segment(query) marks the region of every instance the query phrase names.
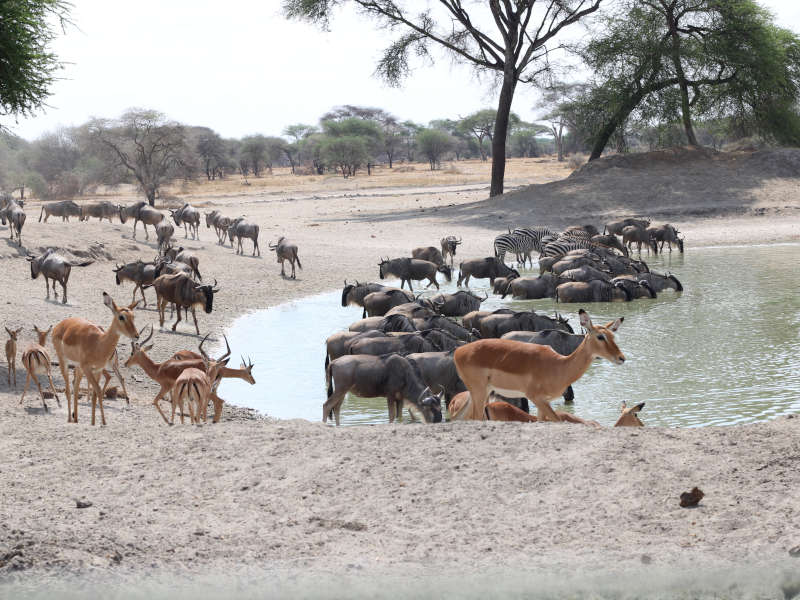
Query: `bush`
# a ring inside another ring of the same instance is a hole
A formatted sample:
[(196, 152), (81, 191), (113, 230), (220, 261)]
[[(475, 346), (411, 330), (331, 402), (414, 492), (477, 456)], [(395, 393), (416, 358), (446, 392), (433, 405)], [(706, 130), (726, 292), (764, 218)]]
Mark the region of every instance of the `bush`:
[(568, 166), (574, 170), (579, 168), (586, 163), (586, 156), (579, 154), (573, 154), (569, 156), (567, 162)]

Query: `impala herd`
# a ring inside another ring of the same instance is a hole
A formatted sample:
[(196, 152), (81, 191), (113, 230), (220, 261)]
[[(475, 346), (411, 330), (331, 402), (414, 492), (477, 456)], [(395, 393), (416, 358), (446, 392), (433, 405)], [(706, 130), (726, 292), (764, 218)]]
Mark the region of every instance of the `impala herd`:
[[(327, 399), (323, 407), (323, 422), (332, 416), (339, 425), (341, 406), (348, 391), (366, 397), (386, 396), (390, 422), (400, 418), (404, 407), (427, 423), (442, 422), (441, 399), (446, 399), (451, 420), (545, 421), (598, 424), (552, 408), (550, 402), (561, 395), (572, 401), (571, 385), (583, 375), (596, 357), (621, 366), (626, 358), (614, 340), (623, 318), (596, 326), (582, 308), (578, 314), (584, 335), (575, 335), (566, 320), (524, 311), (480, 311), (481, 298), (467, 291), (426, 298), (379, 284), (345, 284), (341, 305), (355, 304), (364, 307), (364, 319), (352, 325), (349, 332), (329, 337), (326, 358)], [(154, 328), (141, 340), (146, 327), (137, 330), (134, 312), (150, 286), (156, 291), (160, 325), (164, 325), (167, 304), (177, 311), (174, 332), (183, 313), (192, 312), (196, 333), (200, 335), (195, 305), (210, 313), (218, 284), (200, 284), (199, 258), (181, 248), (172, 248), (168, 236), (158, 241), (159, 253), (152, 263), (137, 262), (115, 267), (117, 285), (127, 280), (135, 284), (133, 302), (121, 307), (104, 291), (102, 301), (111, 313), (107, 328), (78, 317), (70, 317), (43, 331), (34, 326), (39, 342), (25, 347), (21, 362), (27, 373), (21, 404), (32, 379), (36, 384), (46, 412), (47, 407), (39, 376), (47, 376), (51, 394), (61, 406), (51, 373), (51, 356), (45, 345), (49, 331), (66, 391), (68, 423), (77, 423), (81, 381), (85, 376), (93, 426), (99, 403), (101, 425), (106, 424), (103, 402), (113, 372), (117, 375), (127, 400), (126, 386), (119, 370), (118, 343), (123, 337), (130, 341), (130, 355), (124, 362), (126, 368), (139, 367), (161, 387), (152, 402), (165, 422), (173, 425), (176, 409), (183, 424), (186, 409), (192, 424), (207, 421), (207, 403), (213, 402), (215, 423), (221, 419), (223, 401), (216, 392), (222, 378), (234, 376), (255, 385), (251, 362), (243, 360), (240, 369), (229, 368), (230, 346), (220, 358), (211, 358), (203, 348), (207, 335), (200, 342), (197, 353), (185, 349), (159, 364), (149, 357)], [(571, 228), (563, 235), (545, 228), (517, 230), (497, 237), (494, 257), (461, 262), (459, 282), (488, 277), (497, 294), (518, 293), (519, 272), (505, 265), (504, 256), (515, 255), (523, 267), (532, 247), (541, 250), (540, 267), (553, 270), (541, 279), (556, 278), (553, 287), (573, 281), (581, 269), (591, 277), (605, 277), (604, 265), (629, 265), (634, 274), (626, 281), (649, 289), (659, 283), (642, 262), (628, 259), (629, 249), (616, 240), (616, 223), (601, 237), (586, 226)], [(408, 282), (425, 279), (437, 288), (436, 275), (441, 272), (450, 281), (452, 263), (461, 238), (449, 235), (441, 240), (441, 250), (433, 246), (412, 249), (411, 257), (381, 260), (379, 278), (394, 276)], [(256, 254), (258, 227), (239, 219), (231, 220), (215, 211), (206, 215), (207, 228), (215, 227), (219, 244), (252, 236)], [(70, 268), (85, 263), (71, 263), (51, 250), (38, 257), (29, 256), (32, 278), (40, 273), (62, 284), (64, 304)], [(143, 203), (115, 210), (123, 224), (129, 217), (141, 223), (165, 230), (166, 216)], [(114, 205), (86, 209), (61, 202), (42, 211), (47, 216), (112, 217)], [(185, 237), (199, 238), (200, 211), (187, 204), (171, 214), (176, 224), (185, 226)], [(21, 330), (6, 328), (9, 338), (5, 345), (9, 385), (16, 387), (17, 338)], [(282, 238), (270, 246), (280, 263), (289, 260), (295, 278), (295, 266), (301, 267), (296, 246)], [(617, 425), (642, 425), (637, 415), (644, 405), (624, 406)], [(550, 332), (575, 337), (566, 350)], [(169, 396), (172, 411), (169, 420), (159, 404)], [(667, 225), (667, 244), (678, 232)], [(536, 417), (528, 413), (529, 402), (537, 408)], [(70, 388), (69, 367), (75, 369)]]

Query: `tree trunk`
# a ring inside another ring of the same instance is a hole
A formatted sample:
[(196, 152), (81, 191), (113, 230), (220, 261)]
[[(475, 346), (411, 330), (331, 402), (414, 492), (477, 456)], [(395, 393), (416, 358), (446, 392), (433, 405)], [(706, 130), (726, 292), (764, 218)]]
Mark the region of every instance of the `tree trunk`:
[(156, 190), (155, 188), (151, 188), (146, 190), (146, 196), (148, 203), (151, 207), (154, 207), (156, 194)]
[(685, 74), (683, 70), (680, 55), (680, 38), (677, 31), (677, 25), (672, 14), (668, 14), (668, 23), (672, 40), (672, 49), (671, 56), (676, 75), (678, 79), (681, 98), (682, 119), (689, 146), (699, 146), (693, 128), (691, 120), (688, 86)]
[(492, 142), (492, 171), (490, 193), (490, 198), (503, 194), (506, 157), (506, 146), (510, 114), (517, 78), (513, 67), (507, 67), (505, 72), (499, 100)]

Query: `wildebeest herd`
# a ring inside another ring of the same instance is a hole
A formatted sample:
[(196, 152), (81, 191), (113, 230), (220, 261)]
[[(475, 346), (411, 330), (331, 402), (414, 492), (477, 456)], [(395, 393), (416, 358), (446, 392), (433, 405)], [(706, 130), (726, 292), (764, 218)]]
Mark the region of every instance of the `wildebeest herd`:
[[(504, 308), (488, 311), (479, 309), (488, 296), (478, 296), (467, 289), (425, 296), (413, 294), (412, 281), (424, 281), (440, 289), (435, 277), (441, 272), (448, 282), (454, 274), (445, 262), (445, 246), (452, 240), (451, 262), (461, 238), (451, 236), (441, 239), (441, 251), (434, 246), (413, 248), (410, 257), (380, 259), (378, 278), (396, 277), (402, 284), (397, 289), (379, 283), (345, 282), (341, 298), (341, 306), (356, 305), (362, 307), (362, 319), (353, 323), (348, 330), (334, 333), (326, 341), (325, 368), (327, 399), (323, 406), (323, 421), (333, 418), (338, 426), (342, 404), (348, 392), (364, 397), (386, 397), (390, 422), (400, 418), (404, 407), (414, 416), (429, 424), (443, 421), (441, 400), (445, 400), (451, 419), (548, 420), (596, 424), (568, 413), (552, 411), (550, 401), (561, 394), (568, 403), (575, 399), (571, 384), (581, 376), (594, 358), (603, 357), (619, 365), (625, 361), (613, 338), (623, 319), (596, 326), (582, 309), (579, 314), (584, 334), (576, 334), (566, 318)], [(494, 239), (494, 255), (460, 262), (457, 287), (469, 286), (470, 279), (487, 279), (495, 294), (522, 299), (554, 298), (558, 302), (607, 302), (654, 298), (663, 290), (684, 290), (675, 275), (652, 273), (645, 262), (631, 257), (633, 243), (640, 256), (642, 243), (654, 253), (676, 244), (683, 253), (683, 236), (670, 224), (652, 227), (646, 219), (626, 219), (606, 225), (603, 235), (592, 225), (572, 226), (561, 233), (545, 227), (510, 230)], [(521, 277), (519, 271), (506, 265), (506, 257), (514, 256), (522, 268), (537, 251), (540, 274), (535, 277)], [(624, 407), (617, 425), (642, 425), (637, 415), (643, 405)], [(536, 404), (538, 416), (529, 415), (529, 402)]]
[[(78, 317), (70, 317), (43, 331), (34, 326), (39, 341), (24, 348), (21, 362), (28, 374), (20, 404), (31, 381), (36, 382), (45, 411), (47, 394), (60, 403), (52, 378), (50, 354), (46, 347), (47, 336), (52, 331), (52, 342), (65, 383), (68, 406), (68, 421), (77, 422), (77, 401), (81, 378), (87, 378), (92, 405), (92, 425), (95, 421), (95, 405), (100, 404), (101, 422), (105, 424), (103, 398), (118, 391), (108, 388), (112, 370), (120, 381), (123, 397), (128, 397), (120, 370), (117, 346), (120, 336), (131, 338), (131, 354), (124, 366), (138, 365), (162, 387), (153, 404), (167, 421), (159, 405), (160, 399), (169, 393), (173, 408), (171, 423), (177, 406), (183, 423), (185, 401), (192, 422), (205, 421), (208, 401), (214, 404), (214, 422), (220, 419), (222, 402), (216, 392), (222, 378), (239, 378), (254, 384), (251, 361), (243, 360), (239, 370), (227, 367), (230, 350), (220, 359), (211, 359), (203, 349), (204, 337), (199, 348), (200, 354), (184, 349), (163, 363), (155, 363), (145, 354), (153, 345), (145, 345), (153, 336), (152, 328), (146, 340), (139, 342), (140, 332), (134, 326), (135, 310), (140, 304), (147, 305), (146, 290), (155, 290), (160, 325), (164, 326), (167, 304), (178, 316), (171, 328), (174, 332), (183, 315), (192, 314), (196, 333), (201, 334), (195, 311), (198, 306), (208, 313), (212, 312), (214, 295), (220, 291), (215, 279), (213, 285), (203, 281), (198, 256), (186, 249), (172, 245), (175, 230), (167, 215), (143, 202), (124, 207), (105, 201), (81, 205), (70, 200), (43, 204), (38, 221), (47, 222), (49, 217), (59, 217), (66, 223), (71, 216), (87, 222), (91, 216), (101, 220), (118, 218), (122, 224), (133, 219), (133, 239), (140, 221), (145, 231), (145, 239), (149, 239), (148, 225), (155, 229), (158, 253), (151, 261), (138, 260), (113, 267), (117, 285), (128, 281), (134, 284), (132, 303), (121, 308), (104, 292), (104, 302), (114, 315), (111, 325), (105, 329)], [(72, 268), (89, 266), (94, 260), (77, 261), (66, 258), (52, 247), (38, 255), (28, 254), (32, 279), (44, 276), (48, 300), (52, 281), (54, 298), (58, 298), (57, 283), (62, 287), (62, 303), (67, 304), (67, 288)], [(258, 243), (259, 226), (242, 217), (234, 218), (224, 217), (216, 210), (205, 215), (207, 228), (214, 228), (220, 245), (229, 239), (232, 247), (238, 242), (236, 253), (243, 253), (242, 242), (246, 238), (253, 242), (253, 255), (260, 254)], [(0, 220), (9, 226), (10, 235), (21, 248), (21, 233), (26, 217), (22, 202), (5, 195), (0, 200)], [(184, 226), (184, 238), (200, 239), (201, 212), (196, 208), (185, 204), (169, 213), (175, 226)], [(295, 278), (295, 266), (301, 268), (297, 246), (281, 236), (276, 244), (269, 244), (281, 266), (281, 275), (285, 276), (283, 264), (288, 259), (292, 268), (291, 279)], [(10, 386), (12, 377), (16, 388), (17, 337), (23, 328), (7, 329), (9, 339), (5, 346)], [(75, 369), (72, 399), (67, 374), (68, 365)], [(40, 385), (39, 376), (47, 376), (51, 390), (45, 394)], [(106, 376), (103, 386), (99, 385), (100, 375)]]

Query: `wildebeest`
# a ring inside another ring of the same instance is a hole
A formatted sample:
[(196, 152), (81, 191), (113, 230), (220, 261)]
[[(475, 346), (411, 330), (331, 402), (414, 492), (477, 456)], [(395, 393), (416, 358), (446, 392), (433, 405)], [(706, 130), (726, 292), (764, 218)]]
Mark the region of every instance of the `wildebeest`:
[(481, 338), (478, 329), (471, 329), (459, 324), (453, 320), (440, 315), (432, 315), (434, 316), (414, 317), (410, 319), (416, 329), (422, 331), (430, 329), (436, 329), (444, 331), (457, 340), (468, 342)]
[(537, 277), (525, 277), (515, 278), (510, 281), (502, 293), (502, 299), (511, 294), (514, 299), (533, 299), (552, 298), (555, 294), (555, 288), (568, 280), (552, 273), (545, 273)]
[(403, 315), (409, 318), (419, 318), (433, 316), (437, 316), (436, 306), (429, 300), (418, 295), (412, 301), (396, 305), (386, 312), (386, 316), (397, 314)]
[(510, 276), (519, 277), (519, 272), (505, 265), (502, 261), (495, 257), (487, 257), (482, 259), (476, 259), (465, 261), (460, 264), (460, 272), (457, 284), (460, 288), (463, 280), (465, 286), (469, 288), (469, 281), (471, 277), (478, 279), (489, 278), (491, 287), (493, 286), (494, 280), (499, 277), (508, 277)]
[(242, 241), (244, 237), (253, 241), (253, 257), (257, 252), (260, 257), (260, 249), (258, 245), (258, 237), (260, 229), (258, 225), (248, 221), (243, 217), (239, 217), (231, 221), (227, 231), (229, 239), (231, 243), (231, 248), (233, 248), (235, 240), (238, 243), (236, 253), (243, 254)]
[(630, 301), (634, 298), (622, 282), (613, 283), (599, 280), (594, 280), (589, 282), (570, 282), (559, 285), (556, 289), (556, 298), (558, 302), (566, 303), (583, 302), (601, 302)]
[(182, 262), (174, 261), (167, 257), (159, 257), (156, 262), (161, 266), (161, 274), (176, 274), (180, 273), (185, 274), (190, 277), (195, 277), (195, 276), (190, 265)]
[(594, 235), (589, 239), (594, 243), (604, 247), (617, 249), (625, 256), (629, 256), (628, 249), (619, 241), (618, 237), (612, 234), (608, 234), (604, 235)]
[(188, 238), (190, 231), (193, 239), (199, 239), (200, 212), (194, 207), (187, 203), (179, 209), (170, 209), (170, 213), (174, 221), (177, 226), (183, 225), (185, 230), (185, 238)]
[(169, 261), (176, 261), (185, 264), (189, 266), (193, 275), (199, 280), (202, 281), (202, 277), (199, 271), (199, 258), (194, 254), (186, 250), (182, 247), (175, 248), (173, 247), (166, 247), (163, 252), (163, 256)]
[(453, 357), (454, 350), (444, 351), (425, 352), (408, 354), (406, 358), (417, 365), (422, 376), (423, 382), (431, 389), (439, 388), (443, 390), (445, 401), (448, 405), (452, 397), (466, 389), (457, 372)]
[(604, 227), (604, 234), (622, 235), (622, 230), (627, 226), (635, 226), (644, 229), (649, 228), (651, 221), (648, 219), (626, 218), (618, 221), (607, 223)]
[(433, 340), (428, 339), (432, 332), (415, 332), (392, 335), (365, 337), (361, 337), (348, 343), (348, 352), (353, 355), (364, 354), (377, 356), (392, 353), (404, 354), (412, 352), (425, 352), (442, 350), (441, 346), (437, 345)]
[(585, 237), (590, 238), (599, 234), (598, 229), (594, 225), (588, 224), (582, 225), (573, 225), (568, 227), (564, 230), (563, 234), (568, 236), (571, 235), (578, 237)]
[(500, 277), (495, 279), (492, 286), (492, 290), (493, 294), (502, 294), (508, 287), (513, 280), (517, 278), (512, 276), (510, 277)]
[(135, 284), (132, 301), (136, 301), (136, 293), (138, 289), (141, 293), (145, 308), (147, 304), (143, 286), (149, 287), (157, 277), (161, 275), (165, 262), (157, 260), (152, 262), (146, 263), (140, 260), (120, 266), (118, 264), (113, 270), (116, 275), (116, 282), (118, 286), (125, 281), (130, 281)]
[(93, 263), (93, 260), (86, 261), (77, 263), (73, 263), (55, 252), (52, 248), (48, 248), (44, 253), (38, 256), (32, 255), (27, 257), (31, 268), (31, 278), (36, 279), (41, 273), (46, 281), (47, 295), (48, 300), (50, 297), (50, 280), (53, 279), (53, 293), (56, 300), (57, 298), (57, 292), (55, 286), (56, 281), (61, 284), (63, 291), (62, 303), (67, 304), (67, 285), (72, 267), (84, 267)]
[(450, 257), (450, 265), (453, 266), (453, 262), (457, 247), (462, 243), (461, 237), (451, 236), (447, 236), (442, 238), (440, 242), (442, 258), (445, 262), (449, 254)]
[(631, 296), (632, 299), (639, 299), (644, 298), (649, 299), (653, 299), (657, 298), (657, 293), (647, 280), (643, 279), (630, 279), (623, 276), (623, 277), (612, 279), (613, 284), (621, 283)]
[(647, 282), (655, 292), (661, 292), (667, 289), (671, 289), (679, 292), (683, 291), (683, 287), (680, 281), (671, 273), (665, 274), (667, 275), (651, 272), (646, 273), (641, 273), (634, 275), (622, 275), (614, 279), (627, 279), (639, 282)]
[(214, 294), (219, 291), (216, 280), (213, 285), (201, 285), (195, 282), (190, 276), (182, 274), (173, 275), (162, 275), (156, 278), (153, 284), (157, 297), (160, 324), (163, 328), (165, 317), (165, 308), (168, 303), (176, 304), (177, 318), (172, 327), (172, 331), (176, 330), (177, 325), (181, 320), (181, 309), (191, 310), (197, 334), (200, 334), (196, 318), (195, 305), (202, 305), (206, 313), (212, 313)]
[(156, 237), (159, 250), (164, 250), (169, 245), (174, 233), (174, 227), (166, 218), (162, 218), (155, 226)]
[(407, 359), (396, 354), (384, 356), (351, 355), (339, 358), (331, 362), (326, 369), (327, 400), (323, 407), (323, 422), (327, 422), (329, 415), (334, 417), (337, 425), (340, 425), (340, 412), (345, 396), (349, 392), (363, 398), (387, 397), (390, 424), (394, 422), (395, 418), (401, 418), (403, 405), (413, 413), (417, 413), (425, 423), (438, 423), (442, 421), (441, 406), (441, 398), (444, 392), (437, 396), (425, 385), (418, 367)]
[(10, 238), (13, 242), (16, 233), (17, 243), (21, 248), (21, 231), (26, 220), (26, 214), (22, 208), (22, 204), (10, 198), (4, 199), (2, 208), (0, 208), (0, 221), (5, 226), (8, 220)]
[(479, 330), (481, 321), (489, 315), (498, 314), (515, 314), (514, 310), (507, 308), (501, 308), (493, 311), (481, 310), (471, 312), (464, 316), (462, 320), (463, 328)]
[(101, 222), (104, 218), (111, 222), (112, 222), (112, 217), (119, 215), (119, 207), (111, 202), (107, 201), (99, 201), (86, 204), (80, 206), (80, 213), (79, 217), (80, 221), (88, 221), (90, 217), (98, 218)]
[(489, 315), (480, 321), (479, 330), (482, 338), (498, 338), (511, 331), (537, 331), (547, 329), (557, 329), (574, 333), (567, 320), (559, 315), (554, 317), (538, 314), (533, 311), (523, 311), (509, 314), (499, 314)]
[[(355, 284), (349, 284), (345, 279), (342, 294), (342, 308), (352, 304), (364, 307), (363, 301), (366, 296), (374, 292), (399, 288), (391, 288), (382, 284), (376, 283), (360, 283), (356, 280)], [(403, 292), (409, 302), (414, 300), (414, 295), (410, 292)], [(367, 316), (365, 312), (363, 316)]]
[(62, 221), (69, 221), (70, 216), (78, 217), (80, 221), (81, 213), (81, 208), (78, 204), (71, 200), (63, 201), (43, 204), (42, 208), (40, 212), (39, 222), (41, 222), (44, 215), (44, 221), (45, 223), (50, 216), (58, 216), (62, 217)]
[(655, 241), (660, 243), (658, 251), (663, 252), (663, 247), (664, 243), (668, 243), (669, 252), (671, 253), (673, 243), (677, 244), (679, 250), (682, 254), (684, 251), (684, 241), (680, 234), (680, 232), (673, 226), (669, 224), (664, 224), (657, 227), (651, 227), (647, 229)]
[(205, 214), (207, 228), (211, 228), (213, 226), (218, 237), (218, 244), (224, 244), (228, 233), (228, 229), (231, 223), (231, 219), (222, 215), (216, 209), (210, 213)]
[(582, 266), (565, 270), (561, 273), (560, 277), (567, 281), (590, 281), (596, 279), (607, 281), (611, 281), (611, 276), (609, 272), (587, 265), (582, 265)]
[(633, 243), (637, 243), (637, 251), (640, 255), (642, 244), (644, 244), (650, 253), (651, 249), (654, 254), (658, 253), (658, 247), (653, 237), (649, 231), (635, 226), (625, 226), (622, 231), (622, 243), (627, 246), (630, 252)]
[(436, 279), (437, 272), (443, 273), (447, 282), (451, 281), (452, 276), (450, 267), (446, 265), (437, 265), (428, 261), (404, 257), (405, 258), (387, 259), (382, 259), (379, 265), (379, 278), (383, 279), (393, 275), (401, 280), (401, 290), (407, 281), (412, 292), (412, 280), (420, 281), (426, 278), (429, 282), (427, 286), (434, 285), (439, 289), (439, 285)]
[[(404, 290), (394, 289), (386, 289), (367, 294), (363, 299), (363, 316), (385, 316), (392, 308), (413, 302), (413, 294)], [(411, 299), (408, 298), (411, 294)]]
[(411, 253), (411, 257), (415, 259), (425, 260), (440, 265), (444, 264), (444, 259), (440, 250), (433, 246), (427, 247), (420, 247), (412, 249)]
[(276, 252), (276, 261), (281, 264), (281, 276), (285, 277), (284, 261), (289, 261), (291, 266), (292, 272), (290, 278), (296, 279), (295, 269), (295, 265), (302, 269), (298, 254), (298, 249), (296, 245), (290, 242), (282, 235), (275, 244), (268, 243), (269, 250)]
[(455, 293), (444, 293), (436, 294), (428, 298), (434, 305), (438, 313), (442, 315), (451, 317), (462, 316), (479, 309), (481, 305), (489, 296), (480, 297), (468, 291), (461, 290)]
[(142, 222), (145, 233), (146, 240), (149, 240), (149, 235), (147, 229), (147, 225), (151, 225), (154, 229), (165, 217), (161, 212), (150, 206), (146, 202), (142, 201), (126, 207), (119, 206), (119, 215), (121, 223), (125, 223), (130, 218), (134, 218), (133, 235), (134, 240), (136, 237), (136, 229), (138, 222)]
[(364, 331), (340, 331), (330, 335), (326, 340), (326, 349), (325, 368), (333, 360), (342, 356), (349, 354), (349, 347), (352, 342), (365, 337), (382, 337), (387, 335), (384, 331), (375, 329)]

